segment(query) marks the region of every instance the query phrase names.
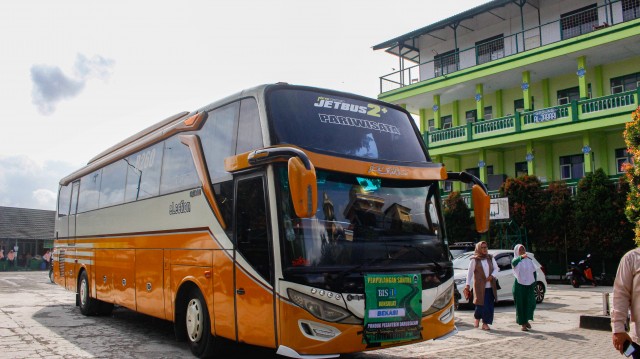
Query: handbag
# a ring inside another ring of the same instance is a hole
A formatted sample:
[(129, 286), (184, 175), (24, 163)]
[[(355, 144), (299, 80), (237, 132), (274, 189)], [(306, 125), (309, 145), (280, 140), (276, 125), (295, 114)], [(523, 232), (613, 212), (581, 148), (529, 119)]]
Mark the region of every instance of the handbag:
[(499, 290), (501, 289), (501, 287), (499, 283), (499, 281), (500, 280), (496, 279), (496, 289)]

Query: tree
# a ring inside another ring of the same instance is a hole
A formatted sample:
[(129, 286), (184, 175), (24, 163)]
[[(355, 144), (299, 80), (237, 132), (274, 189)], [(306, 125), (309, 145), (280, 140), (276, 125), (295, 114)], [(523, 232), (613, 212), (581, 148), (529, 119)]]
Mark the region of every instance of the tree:
[(448, 239), (450, 244), (460, 242), (473, 241), (474, 231), (474, 221), (470, 215), (472, 213), (459, 192), (453, 191), (443, 200), (444, 214), (444, 218)]
[(634, 160), (633, 165), (627, 163), (625, 166), (625, 178), (629, 185), (629, 191), (626, 202), (625, 214), (629, 220), (635, 227), (635, 238), (636, 245), (640, 246), (640, 167), (638, 161), (640, 161), (640, 106), (632, 114), (632, 121), (627, 123), (623, 136), (627, 146), (627, 150)]
[(540, 217), (543, 207), (543, 200), (540, 180), (535, 176), (524, 175), (516, 178), (508, 178), (501, 186), (499, 190), (501, 197), (508, 197), (510, 216), (518, 225), (523, 230), (525, 230), (532, 247), (534, 247), (535, 239), (540, 236)]
[(626, 224), (623, 207), (624, 188), (619, 190), (610, 180), (601, 168), (592, 173), (589, 173), (578, 182), (575, 206), (576, 226), (575, 231), (579, 237), (578, 248), (587, 252), (597, 251), (603, 259), (619, 259), (623, 253), (630, 249), (632, 235), (631, 226)]
[(566, 242), (572, 238), (571, 234), (574, 223), (574, 203), (571, 192), (564, 181), (555, 181), (549, 183), (548, 187), (543, 190), (543, 209), (540, 218), (541, 235), (538, 242), (538, 246), (548, 249), (554, 248), (564, 250)]

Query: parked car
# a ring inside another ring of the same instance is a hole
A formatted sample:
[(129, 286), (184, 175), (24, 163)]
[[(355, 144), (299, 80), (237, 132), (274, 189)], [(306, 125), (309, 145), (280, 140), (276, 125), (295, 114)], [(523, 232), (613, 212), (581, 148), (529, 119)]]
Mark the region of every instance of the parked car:
[[(494, 256), (500, 270), (496, 276), (501, 288), (498, 291), (498, 301), (513, 301), (512, 289), (515, 279), (511, 263), (513, 256), (513, 250), (490, 249), (488, 253)], [(453, 259), (454, 277), (454, 282), (459, 293), (463, 293), (470, 260), (475, 252), (467, 252), (457, 256)], [(532, 259), (536, 268), (537, 280), (535, 291), (536, 302), (540, 303), (544, 300), (547, 284), (544, 268), (535, 258), (533, 253), (527, 252), (528, 256)], [(462, 296), (459, 300), (459, 305), (469, 304), (468, 300)]]
[(473, 251), (475, 248), (476, 243), (472, 242), (458, 242), (449, 245), (449, 249), (451, 253), (454, 258), (461, 254), (469, 251)]

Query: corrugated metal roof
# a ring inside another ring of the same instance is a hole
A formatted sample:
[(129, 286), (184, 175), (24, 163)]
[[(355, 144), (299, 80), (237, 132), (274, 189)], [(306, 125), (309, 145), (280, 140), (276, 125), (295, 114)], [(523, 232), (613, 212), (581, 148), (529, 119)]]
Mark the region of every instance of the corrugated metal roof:
[(0, 206), (0, 239), (51, 239), (54, 237), (55, 225), (55, 211), (47, 210), (32, 209)]
[(373, 50), (377, 50), (381, 49), (394, 47), (408, 40), (419, 37), (432, 31), (444, 28), (454, 23), (467, 19), (472, 18), (477, 15), (514, 2), (513, 0), (494, 0), (478, 6), (453, 16), (432, 24), (384, 42), (377, 45), (373, 46)]

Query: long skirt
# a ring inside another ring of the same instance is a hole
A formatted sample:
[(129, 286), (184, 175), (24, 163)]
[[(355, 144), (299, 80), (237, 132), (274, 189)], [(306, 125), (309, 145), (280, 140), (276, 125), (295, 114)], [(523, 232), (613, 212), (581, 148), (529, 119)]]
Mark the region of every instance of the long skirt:
[(493, 321), (494, 315), (494, 300), (495, 300), (492, 288), (486, 288), (484, 292), (484, 301), (483, 305), (475, 305), (474, 318), (477, 319), (482, 319), (483, 324), (491, 325)]
[(522, 325), (526, 324), (529, 321), (533, 320), (534, 311), (536, 307), (536, 302), (534, 290), (536, 284), (534, 283), (530, 285), (521, 285), (515, 280), (512, 291), (513, 294), (516, 312), (516, 320), (517, 324)]

